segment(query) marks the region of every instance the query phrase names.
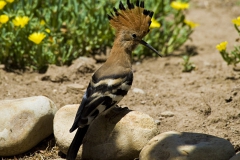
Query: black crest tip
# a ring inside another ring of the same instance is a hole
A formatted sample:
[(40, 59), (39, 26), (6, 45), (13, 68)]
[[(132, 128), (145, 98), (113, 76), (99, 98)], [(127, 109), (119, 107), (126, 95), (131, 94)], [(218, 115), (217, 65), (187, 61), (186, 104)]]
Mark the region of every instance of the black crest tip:
[(140, 3), (140, 7), (143, 8), (144, 8), (144, 1), (141, 1)]
[(145, 9), (143, 10), (143, 14), (147, 16), (147, 15), (151, 14), (149, 13), (151, 12)]
[(111, 20), (113, 18), (109, 15), (107, 15), (109, 20)]
[(139, 0), (136, 1), (136, 6), (139, 7), (140, 5)]
[(135, 4), (131, 3), (131, 9), (134, 9), (134, 5)]
[(113, 9), (114, 11), (116, 16), (120, 15), (119, 14), (118, 11), (114, 6)]
[(150, 11), (149, 15), (152, 19), (154, 12), (153, 11)]
[(117, 10), (114, 6), (113, 8), (114, 12), (117, 12)]
[(134, 4), (129, 2), (131, 1), (129, 0), (127, 0), (127, 4), (129, 9), (134, 9)]
[(127, 0), (127, 3), (128, 7), (131, 6), (130, 0)]
[(119, 9), (122, 10), (126, 10), (122, 2), (120, 1), (119, 5)]
[(111, 12), (110, 12), (112, 17), (114, 17), (114, 14)]

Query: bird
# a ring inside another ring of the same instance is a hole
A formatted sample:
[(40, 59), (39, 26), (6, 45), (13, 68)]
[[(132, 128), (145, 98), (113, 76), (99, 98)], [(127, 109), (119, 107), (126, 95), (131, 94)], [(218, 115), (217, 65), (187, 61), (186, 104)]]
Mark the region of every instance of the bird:
[(131, 87), (133, 81), (132, 60), (132, 51), (136, 48), (138, 44), (142, 44), (150, 49), (160, 56), (162, 55), (155, 49), (150, 45), (142, 39), (148, 34), (152, 16), (155, 13), (144, 8), (144, 1), (137, 0), (135, 5), (128, 0), (127, 1), (127, 6), (126, 8), (120, 0), (119, 6), (119, 10), (113, 7), (113, 12), (108, 13), (108, 17), (110, 24), (115, 31), (115, 39), (109, 56), (106, 61), (98, 70), (94, 72), (83, 97), (80, 105), (77, 111), (75, 119), (72, 126), (70, 130), (72, 132), (77, 129), (77, 131), (68, 150), (67, 154), (66, 159), (71, 160), (75, 159), (78, 151), (85, 135), (91, 123), (99, 114), (108, 109), (112, 107), (118, 107), (117, 105), (123, 98), (128, 92)]

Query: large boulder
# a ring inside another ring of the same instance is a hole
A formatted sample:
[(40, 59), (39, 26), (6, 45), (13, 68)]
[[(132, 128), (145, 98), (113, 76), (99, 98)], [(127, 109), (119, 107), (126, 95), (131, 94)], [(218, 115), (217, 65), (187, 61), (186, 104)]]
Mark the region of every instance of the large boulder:
[(126, 160), (131, 159), (138, 158), (139, 154), (142, 149), (152, 137), (158, 134), (157, 126), (154, 121), (155, 120), (148, 115), (137, 111), (132, 111), (127, 109), (123, 109), (119, 111), (115, 108), (113, 108), (97, 117), (90, 126), (83, 143), (83, 159), (106, 160)]
[(0, 101), (0, 144), (0, 156), (11, 156), (19, 154), (25, 152), (33, 147), (45, 138), (52, 134), (53, 130), (53, 122), (54, 114), (56, 113), (57, 109), (55, 105), (51, 100), (46, 97), (42, 96), (33, 97), (11, 100), (6, 100)]
[[(78, 153), (78, 158), (100, 160), (120, 160), (133, 159), (138, 157), (141, 150), (151, 138), (158, 134), (156, 123), (155, 125), (153, 118), (143, 113), (137, 111), (133, 111), (126, 109), (117, 108), (113, 108), (109, 110), (104, 112), (97, 117), (91, 124), (83, 141), (83, 144), (80, 149)], [(68, 105), (61, 108), (56, 114), (54, 121), (54, 134), (59, 148), (63, 153), (67, 153), (68, 148), (74, 136), (76, 131), (72, 133), (69, 133), (69, 130), (72, 125), (79, 105)]]
[(217, 137), (210, 135), (198, 133), (182, 132), (166, 132), (156, 136), (148, 142), (148, 143), (143, 149), (140, 154), (140, 160), (197, 160), (229, 160), (234, 154), (235, 156), (235, 151), (233, 145), (228, 141), (222, 138)]

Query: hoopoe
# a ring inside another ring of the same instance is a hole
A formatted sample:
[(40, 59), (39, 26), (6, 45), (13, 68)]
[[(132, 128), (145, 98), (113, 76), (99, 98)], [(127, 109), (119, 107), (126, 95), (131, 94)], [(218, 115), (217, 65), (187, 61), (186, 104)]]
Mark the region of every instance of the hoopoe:
[(76, 129), (78, 129), (74, 138), (69, 148), (67, 155), (67, 159), (72, 160), (76, 158), (79, 148), (91, 122), (102, 112), (110, 108), (111, 107), (115, 107), (122, 99), (126, 95), (132, 84), (133, 79), (133, 75), (131, 61), (131, 56), (132, 52), (136, 47), (139, 43), (144, 45), (149, 48), (160, 56), (161, 56), (156, 50), (142, 39), (149, 31), (152, 16), (154, 12), (144, 9), (144, 2), (137, 0), (136, 6), (128, 0), (127, 0), (127, 4), (128, 8), (125, 8), (120, 0), (119, 9), (113, 8), (115, 14), (108, 15), (108, 18), (112, 27), (116, 30), (116, 35), (113, 47), (109, 56), (105, 63), (94, 73), (85, 93), (83, 97), (82, 101), (78, 110), (73, 124), (70, 130), (71, 133)]

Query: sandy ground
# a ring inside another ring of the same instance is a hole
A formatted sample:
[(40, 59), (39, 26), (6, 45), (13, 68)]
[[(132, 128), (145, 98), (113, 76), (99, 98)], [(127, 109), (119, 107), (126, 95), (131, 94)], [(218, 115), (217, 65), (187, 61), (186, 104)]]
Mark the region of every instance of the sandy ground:
[[(240, 76), (239, 72), (233, 71), (233, 67), (226, 64), (222, 59), (215, 47), (217, 44), (225, 40), (229, 42), (228, 49), (233, 49), (233, 45), (240, 45), (235, 41), (239, 36), (230, 21), (240, 15), (240, 5), (238, 0), (192, 0), (190, 9), (187, 13), (187, 18), (200, 24), (192, 35), (190, 40), (178, 51), (171, 56), (154, 59), (146, 59), (133, 65), (134, 72), (134, 80), (132, 88), (124, 99), (120, 103), (121, 106), (127, 106), (131, 109), (145, 112), (160, 122), (159, 128), (160, 132), (173, 131), (182, 131), (204, 133), (209, 134), (227, 139), (234, 145), (236, 152), (240, 151), (240, 84)], [(0, 68), (0, 86), (1, 90), (0, 95), (1, 100), (27, 97), (31, 96), (44, 95), (53, 100), (59, 108), (67, 104), (79, 103), (83, 95), (85, 89), (79, 92), (72, 92), (67, 90), (68, 84), (81, 84), (86, 89), (92, 73), (79, 74), (70, 80), (56, 83), (42, 80), (43, 74), (33, 73), (9, 73)], [(9, 157), (6, 159), (34, 159), (38, 158), (49, 159), (65, 157), (59, 152), (52, 135), (29, 152), (15, 157)], [(182, 65), (183, 61), (179, 53), (184, 52), (186, 46), (195, 46), (198, 54), (192, 57), (191, 60), (196, 66), (195, 70), (189, 73), (182, 72)], [(175, 115), (167, 118), (161, 118), (161, 113), (165, 111), (170, 111)], [(134, 88), (142, 89), (146, 94), (142, 94), (133, 92)], [(101, 64), (96, 64), (92, 69), (98, 68)], [(56, 74), (61, 71), (56, 70)]]

